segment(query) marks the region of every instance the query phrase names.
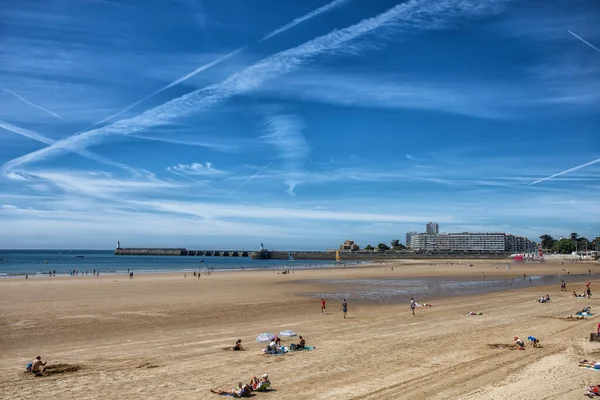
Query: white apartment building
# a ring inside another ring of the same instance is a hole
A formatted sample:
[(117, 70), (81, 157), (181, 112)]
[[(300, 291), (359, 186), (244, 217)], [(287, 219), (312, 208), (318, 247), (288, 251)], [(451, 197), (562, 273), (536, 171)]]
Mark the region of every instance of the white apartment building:
[(502, 233), (449, 233), (447, 234), (419, 234), (411, 237), (411, 248), (415, 250), (444, 252), (451, 251), (476, 252), (502, 252), (507, 251), (507, 236), (513, 236)]
[(426, 226), (426, 233), (429, 234), (438, 234), (439, 232), (439, 224), (435, 222), (428, 222)]
[(414, 231), (412, 232), (407, 232), (406, 235), (406, 247), (408, 248), (412, 248), (412, 237), (416, 236), (418, 233)]

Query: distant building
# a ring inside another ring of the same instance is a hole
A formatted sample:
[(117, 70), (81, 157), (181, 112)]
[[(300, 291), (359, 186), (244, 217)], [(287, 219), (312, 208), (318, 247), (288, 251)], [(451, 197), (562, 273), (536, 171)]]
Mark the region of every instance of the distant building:
[(418, 234), (417, 233), (417, 232), (412, 231), (414, 232), (407, 232), (406, 235), (406, 247), (408, 248), (412, 248), (412, 244), (411, 246), (412, 241), (412, 237)]
[(429, 222), (426, 226), (426, 234), (438, 234), (439, 232), (439, 227), (438, 223), (433, 222)]
[(531, 252), (535, 250), (535, 243), (525, 238), (503, 233), (472, 233), (466, 232), (464, 233), (432, 234), (418, 234), (411, 237), (411, 248), (415, 250), (438, 252), (449, 252), (453, 251), (464, 252)]
[(358, 244), (357, 244), (352, 240), (347, 240), (340, 246), (339, 250), (348, 251), (358, 251), (360, 248)]

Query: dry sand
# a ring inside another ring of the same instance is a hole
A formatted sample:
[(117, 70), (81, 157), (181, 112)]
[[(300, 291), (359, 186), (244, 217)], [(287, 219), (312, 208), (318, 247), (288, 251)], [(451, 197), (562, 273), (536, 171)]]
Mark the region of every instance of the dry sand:
[[(558, 286), (525, 288), (476, 296), (437, 299), (431, 308), (417, 308), (417, 317), (412, 317), (408, 305), (350, 304), (348, 319), (342, 319), (338, 303), (329, 302), (326, 315), (320, 315), (320, 300), (294, 295), (299, 292), (331, 292), (330, 286), (293, 282), (308, 279), (348, 279), (393, 276), (485, 276), (517, 277), (560, 273), (562, 268), (569, 268), (572, 273), (600, 272), (598, 263), (564, 264), (549, 262), (543, 264), (515, 266), (509, 271), (494, 268), (498, 261), (475, 261), (473, 269), (466, 264), (449, 266), (440, 260), (435, 268), (427, 262), (401, 262), (383, 266), (297, 271), (292, 275), (279, 275), (273, 271), (218, 272), (197, 279), (181, 274), (122, 276), (0, 279), (0, 399), (27, 399), (40, 396), (53, 399), (139, 399), (220, 398), (208, 390), (214, 387), (230, 388), (268, 371), (275, 391), (256, 394), (255, 399), (423, 399), (581, 399), (585, 385), (600, 383), (600, 372), (578, 368), (578, 359), (600, 359), (600, 343), (589, 343), (589, 332), (595, 332), (598, 319), (568, 320), (564, 318), (587, 305), (599, 306), (598, 297), (590, 300), (570, 298), (571, 290), (583, 291), (584, 283), (569, 284), (568, 293), (560, 292)], [(290, 328), (305, 336), (309, 345), (317, 346), (316, 351), (264, 356), (254, 338), (263, 331), (277, 332)], [(25, 364), (39, 354), (51, 364), (71, 364), (82, 368), (39, 378), (23, 373)], [(529, 334), (540, 338), (543, 348), (513, 351), (489, 345), (511, 343), (514, 334), (526, 339)], [(223, 351), (240, 337), (248, 352)], [(548, 292), (553, 300), (547, 304), (536, 303), (538, 295)], [(484, 312), (481, 316), (465, 316), (468, 311)], [(592, 281), (592, 292), (600, 283)]]

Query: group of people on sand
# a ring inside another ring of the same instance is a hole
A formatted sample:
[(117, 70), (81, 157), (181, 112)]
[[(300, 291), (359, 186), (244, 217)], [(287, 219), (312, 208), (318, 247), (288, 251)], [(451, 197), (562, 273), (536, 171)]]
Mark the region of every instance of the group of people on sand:
[(268, 374), (263, 374), (261, 379), (259, 379), (255, 376), (251, 378), (250, 382), (248, 384), (244, 384), (240, 382), (236, 388), (229, 390), (224, 390), (220, 388), (209, 390), (213, 393), (221, 395), (231, 395), (235, 397), (250, 397), (252, 392), (264, 392), (270, 387), (271, 383), (269, 379)]
[[(515, 337), (513, 339), (515, 343), (514, 346), (520, 349), (525, 349), (525, 345), (524, 341), (517, 336), (513, 336)], [(536, 338), (532, 336), (528, 336), (527, 340), (531, 345), (533, 347), (538, 348), (536, 347), (541, 347), (539, 339)]]
[(539, 303), (545, 303), (550, 301), (550, 297), (547, 293), (545, 296), (541, 296), (538, 300)]

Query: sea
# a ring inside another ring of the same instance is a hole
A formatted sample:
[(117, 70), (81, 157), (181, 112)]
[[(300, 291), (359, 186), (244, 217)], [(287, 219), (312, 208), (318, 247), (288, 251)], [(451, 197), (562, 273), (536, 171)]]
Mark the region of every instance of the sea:
[(330, 267), (335, 263), (330, 260), (299, 260), (295, 261), (281, 260), (253, 260), (248, 257), (154, 256), (115, 256), (113, 250), (0, 250), (0, 277), (27, 277), (47, 276), (50, 271), (56, 271), (56, 275), (69, 275), (76, 271), (78, 275), (92, 275), (94, 270), (98, 271), (102, 274), (119, 274), (131, 272), (138, 273), (152, 273), (187, 272), (213, 270), (270, 269), (277, 270), (286, 269)]

